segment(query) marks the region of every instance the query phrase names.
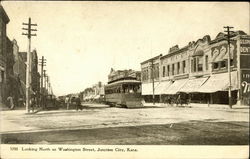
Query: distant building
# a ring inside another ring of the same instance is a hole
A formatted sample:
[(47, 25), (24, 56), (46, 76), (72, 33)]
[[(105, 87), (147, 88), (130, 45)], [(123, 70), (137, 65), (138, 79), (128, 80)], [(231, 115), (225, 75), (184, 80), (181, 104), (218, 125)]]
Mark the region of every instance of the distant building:
[[(179, 93), (185, 93), (190, 95), (192, 102), (208, 103), (228, 104), (228, 89), (229, 85), (228, 66), (228, 45), (226, 35), (223, 33), (219, 33), (214, 40), (210, 40), (210, 36), (207, 35), (195, 42), (191, 42), (186, 46), (179, 48), (177, 45), (169, 49), (169, 51), (166, 55), (162, 55), (152, 58), (141, 63), (142, 77), (142, 94), (146, 100), (146, 102), (152, 102), (153, 89), (152, 82), (154, 79), (154, 93), (156, 102), (165, 102), (165, 100), (168, 96), (175, 95)], [(239, 102), (246, 105), (250, 105), (250, 63), (249, 65), (250, 57), (250, 36), (245, 34), (243, 31), (238, 31), (232, 33), (230, 48), (231, 60), (230, 58), (231, 66), (231, 84), (233, 104)]]
[(104, 86), (101, 82), (97, 82), (99, 83), (95, 84), (91, 87), (87, 88), (82, 92), (80, 93), (81, 95), (82, 100), (89, 101), (97, 100), (104, 97)]
[(6, 78), (6, 70), (7, 52), (7, 39), (6, 30), (6, 26), (9, 22), (10, 21), (9, 18), (1, 4), (0, 5), (0, 104), (1, 106), (4, 102), (5, 103), (7, 97), (6, 91), (7, 87)]

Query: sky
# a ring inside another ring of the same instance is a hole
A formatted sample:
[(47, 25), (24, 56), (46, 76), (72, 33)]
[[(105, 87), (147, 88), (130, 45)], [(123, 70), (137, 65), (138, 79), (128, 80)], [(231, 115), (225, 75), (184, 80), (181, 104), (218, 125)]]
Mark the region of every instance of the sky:
[(181, 48), (191, 41), (195, 41), (206, 35), (210, 35), (213, 40), (217, 34), (224, 31), (224, 26), (233, 26), (235, 30), (242, 30), (249, 35), (249, 3), (245, 2), (103, 2), (99, 2), (45, 1), (2, 1), (1, 3), (9, 17), (10, 21), (7, 27), (7, 35), (11, 40), (16, 38), (20, 51), (27, 51), (28, 46), (26, 37), (22, 35), (22, 23), (27, 22), (30, 16), (33, 23), (37, 23), (37, 36), (32, 38), (32, 49), (36, 49), (40, 59), (43, 55), (47, 60), (46, 69), (51, 81), (53, 92), (57, 95), (64, 95), (70, 93), (77, 93), (101, 81), (105, 84), (107, 80), (111, 68), (117, 69), (129, 69), (140, 70), (140, 63), (152, 57), (162, 54), (167, 54), (170, 47), (178, 44)]

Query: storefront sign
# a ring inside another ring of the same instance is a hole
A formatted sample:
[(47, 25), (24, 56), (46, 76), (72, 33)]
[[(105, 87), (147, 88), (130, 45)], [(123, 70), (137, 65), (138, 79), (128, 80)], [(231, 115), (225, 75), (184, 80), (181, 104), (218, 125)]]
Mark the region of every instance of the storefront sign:
[(244, 38), (245, 39), (240, 39), (240, 53), (243, 54), (249, 54), (250, 56), (250, 39)]
[(242, 96), (245, 97), (250, 98), (250, 70), (242, 70), (241, 73), (241, 86)]
[(244, 54), (240, 55), (240, 68), (243, 69), (249, 69), (250, 67), (250, 54), (248, 55), (242, 55)]

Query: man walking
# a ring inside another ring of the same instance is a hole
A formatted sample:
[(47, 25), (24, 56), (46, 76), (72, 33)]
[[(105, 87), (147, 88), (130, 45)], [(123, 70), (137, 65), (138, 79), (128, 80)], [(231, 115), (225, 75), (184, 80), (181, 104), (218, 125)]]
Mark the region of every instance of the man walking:
[(75, 101), (76, 103), (76, 109), (78, 112), (78, 109), (82, 110), (81, 102), (80, 97), (76, 97)]

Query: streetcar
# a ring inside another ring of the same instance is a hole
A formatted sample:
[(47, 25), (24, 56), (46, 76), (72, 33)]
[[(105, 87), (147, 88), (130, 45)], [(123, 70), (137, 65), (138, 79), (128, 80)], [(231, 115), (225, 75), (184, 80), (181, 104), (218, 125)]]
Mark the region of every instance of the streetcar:
[(105, 85), (105, 101), (107, 105), (118, 107), (133, 108), (137, 108), (142, 107), (141, 85), (141, 84), (142, 83), (134, 78), (123, 78), (118, 80), (117, 80)]

